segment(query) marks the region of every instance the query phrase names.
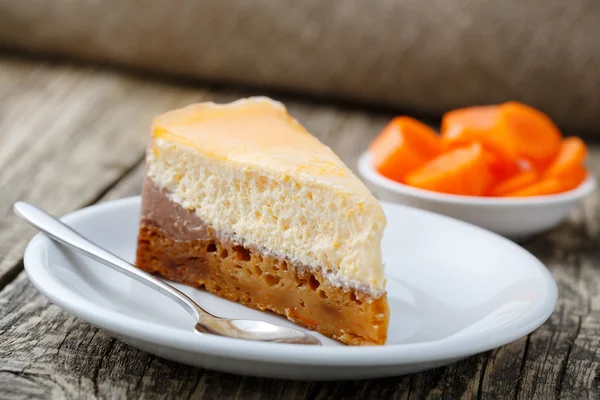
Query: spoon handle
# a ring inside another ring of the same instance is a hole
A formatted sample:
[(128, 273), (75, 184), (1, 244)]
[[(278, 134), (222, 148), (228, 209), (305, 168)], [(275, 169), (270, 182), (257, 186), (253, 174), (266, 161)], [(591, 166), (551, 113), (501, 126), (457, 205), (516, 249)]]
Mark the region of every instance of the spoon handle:
[(95, 260), (142, 283), (147, 286), (158, 291), (175, 301), (200, 322), (216, 318), (201, 307), (185, 294), (161, 280), (141, 270), (117, 256), (91, 242), (57, 219), (32, 205), (24, 202), (16, 202), (13, 206), (13, 212), (47, 235), (61, 243), (85, 254)]

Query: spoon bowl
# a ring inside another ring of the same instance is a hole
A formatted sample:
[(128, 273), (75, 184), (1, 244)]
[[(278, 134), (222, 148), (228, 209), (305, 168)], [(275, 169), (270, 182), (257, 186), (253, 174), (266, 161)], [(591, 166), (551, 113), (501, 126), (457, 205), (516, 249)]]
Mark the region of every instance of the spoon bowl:
[(207, 330), (206, 325), (196, 324), (196, 330), (200, 332), (206, 332), (216, 334), (222, 336), (226, 336), (249, 340), (254, 340), (266, 342), (282, 343), (316, 345), (321, 345), (320, 341), (314, 337), (298, 330), (286, 328), (262, 321), (242, 319), (220, 319), (212, 323)]

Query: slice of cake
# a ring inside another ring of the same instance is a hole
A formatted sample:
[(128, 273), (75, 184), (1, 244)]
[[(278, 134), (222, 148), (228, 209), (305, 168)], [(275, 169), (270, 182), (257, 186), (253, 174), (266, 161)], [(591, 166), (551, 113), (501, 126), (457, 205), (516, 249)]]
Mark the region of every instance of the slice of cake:
[(158, 116), (153, 123), (151, 144), (148, 148), (136, 264), (139, 268), (175, 281), (205, 289), (216, 295), (261, 310), (269, 310), (285, 316), (298, 324), (350, 345), (384, 344), (386, 340), (389, 315), (380, 247), (380, 243), (386, 220), (380, 205), (367, 189), (329, 148), (322, 144), (289, 115), (282, 104), (263, 97), (254, 97), (223, 105), (211, 103), (196, 104)]

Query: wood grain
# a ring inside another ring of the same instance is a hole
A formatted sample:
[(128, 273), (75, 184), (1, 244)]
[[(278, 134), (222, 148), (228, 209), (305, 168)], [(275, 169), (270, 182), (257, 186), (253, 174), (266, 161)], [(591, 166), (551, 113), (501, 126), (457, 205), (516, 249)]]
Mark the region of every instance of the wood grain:
[(0, 172), (0, 278), (0, 288), (13, 276), (27, 241), (35, 231), (12, 216), (11, 205), (16, 200), (30, 201), (53, 213), (62, 214), (93, 202), (121, 176), (142, 159), (152, 117), (157, 113), (208, 96), (207, 91), (180, 88), (97, 71), (92, 68), (84, 69), (40, 64), (32, 65), (19, 59), (0, 59)]
[[(10, 202), (22, 197), (59, 214), (90, 203), (139, 194), (143, 169), (141, 161), (150, 117), (163, 109), (203, 98), (229, 100), (248, 94), (183, 87), (65, 65), (44, 66), (14, 59), (0, 60), (0, 155), (0, 277), (8, 284), (0, 293), (0, 398), (142, 398), (337, 399), (373, 398), (382, 399), (453, 399), (462, 398), (503, 399), (600, 398), (600, 205), (597, 193), (586, 200), (562, 226), (523, 245), (550, 267), (560, 289), (558, 307), (548, 322), (532, 334), (493, 351), (483, 353), (454, 364), (410, 376), (351, 382), (298, 382), (244, 377), (204, 370), (167, 361), (132, 348), (52, 305), (34, 289), (20, 269), (23, 246), (33, 232), (10, 216)], [(389, 115), (283, 98), (292, 113), (353, 168), (361, 152), (388, 119)], [(600, 146), (591, 146), (590, 169), (600, 176)], [(65, 117), (60, 112), (74, 106)]]

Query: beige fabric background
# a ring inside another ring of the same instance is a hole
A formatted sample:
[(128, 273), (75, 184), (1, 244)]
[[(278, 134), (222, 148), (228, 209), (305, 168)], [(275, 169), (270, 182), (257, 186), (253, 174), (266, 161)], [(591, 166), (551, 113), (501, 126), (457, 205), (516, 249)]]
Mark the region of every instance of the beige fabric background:
[(436, 114), (453, 107), (515, 99), (535, 105), (552, 116), (565, 130), (578, 133), (599, 132), (600, 120), (600, 0), (588, 0), (276, 0), (0, 0), (0, 45), (114, 63), (224, 82), (238, 82), (343, 98), (391, 106), (400, 109)]

